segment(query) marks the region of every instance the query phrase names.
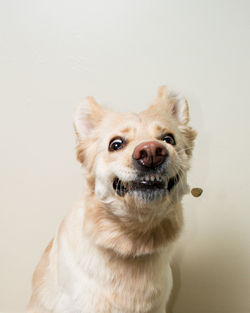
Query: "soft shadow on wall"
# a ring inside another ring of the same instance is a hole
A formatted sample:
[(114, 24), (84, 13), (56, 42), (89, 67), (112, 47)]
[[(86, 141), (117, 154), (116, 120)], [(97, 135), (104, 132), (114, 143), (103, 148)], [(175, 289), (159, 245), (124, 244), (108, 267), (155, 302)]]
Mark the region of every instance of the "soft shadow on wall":
[[(249, 253), (245, 248), (243, 244), (246, 234), (236, 227), (232, 229), (230, 221), (224, 225), (216, 215), (215, 209), (211, 209), (214, 220), (208, 218), (208, 226), (203, 229), (197, 226), (198, 221), (192, 222), (193, 211), (190, 215), (192, 209), (188, 208), (185, 213), (187, 219), (184, 231), (178, 242), (172, 264), (172, 268), (174, 285), (170, 299), (167, 308), (167, 313), (219, 313), (223, 312), (230, 313), (234, 313), (241, 312), (248, 313), (250, 308), (250, 302), (243, 301), (249, 296), (250, 285), (249, 281), (246, 277), (249, 270)], [(200, 205), (199, 210), (203, 212), (208, 209), (202, 200), (198, 200)], [(199, 205), (195, 205), (194, 212)], [(243, 262), (242, 256), (246, 256)], [(217, 226), (221, 223), (220, 227)]]

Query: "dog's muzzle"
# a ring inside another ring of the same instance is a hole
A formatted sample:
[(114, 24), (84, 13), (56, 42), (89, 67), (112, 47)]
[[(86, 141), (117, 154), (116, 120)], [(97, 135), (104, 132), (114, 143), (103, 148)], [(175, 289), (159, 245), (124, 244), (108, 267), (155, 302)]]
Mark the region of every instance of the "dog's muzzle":
[(179, 181), (179, 176), (178, 174), (173, 177), (167, 178), (165, 171), (166, 163), (169, 155), (168, 151), (165, 146), (161, 143), (157, 141), (148, 141), (140, 143), (138, 146), (136, 146), (132, 155), (132, 162), (137, 173), (138, 178), (133, 181), (125, 182), (121, 180), (117, 176), (113, 181), (113, 188), (119, 196), (124, 197), (126, 193), (133, 194), (131, 193), (137, 192), (143, 199), (152, 200), (164, 196), (167, 192), (170, 192)]

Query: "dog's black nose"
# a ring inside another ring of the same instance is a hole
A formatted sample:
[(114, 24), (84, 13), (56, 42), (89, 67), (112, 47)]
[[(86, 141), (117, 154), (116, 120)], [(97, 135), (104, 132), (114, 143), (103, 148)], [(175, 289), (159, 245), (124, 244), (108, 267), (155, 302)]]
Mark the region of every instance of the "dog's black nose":
[(132, 157), (136, 164), (145, 169), (146, 168), (155, 168), (161, 165), (166, 159), (168, 155), (168, 152), (164, 145), (158, 142), (154, 141), (148, 141), (140, 144), (135, 148)]

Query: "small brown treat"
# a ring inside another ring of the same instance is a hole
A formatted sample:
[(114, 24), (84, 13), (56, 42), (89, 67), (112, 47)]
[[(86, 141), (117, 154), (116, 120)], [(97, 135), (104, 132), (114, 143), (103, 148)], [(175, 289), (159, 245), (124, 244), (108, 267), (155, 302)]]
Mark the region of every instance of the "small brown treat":
[(194, 197), (198, 197), (202, 194), (203, 190), (200, 188), (192, 188), (191, 193)]

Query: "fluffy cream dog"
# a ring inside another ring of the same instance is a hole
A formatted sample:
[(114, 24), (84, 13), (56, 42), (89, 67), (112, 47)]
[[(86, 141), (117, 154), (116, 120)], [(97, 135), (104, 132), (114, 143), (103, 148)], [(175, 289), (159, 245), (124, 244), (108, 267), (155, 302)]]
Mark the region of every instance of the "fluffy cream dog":
[(29, 313), (164, 313), (172, 286), (171, 270), (169, 265), (173, 243), (179, 234), (183, 223), (181, 199), (188, 190), (186, 178), (196, 133), (188, 124), (189, 120), (188, 105), (185, 99), (168, 91), (164, 86), (159, 89), (155, 102), (146, 110), (138, 114), (132, 113), (122, 114), (103, 108), (97, 104), (93, 98), (87, 98), (84, 104), (77, 108), (74, 118), (74, 124), (79, 143), (77, 147), (77, 157), (84, 167), (86, 184), (80, 201), (62, 221), (55, 236), (46, 249), (35, 271), (33, 278), (33, 291), (29, 306)]

